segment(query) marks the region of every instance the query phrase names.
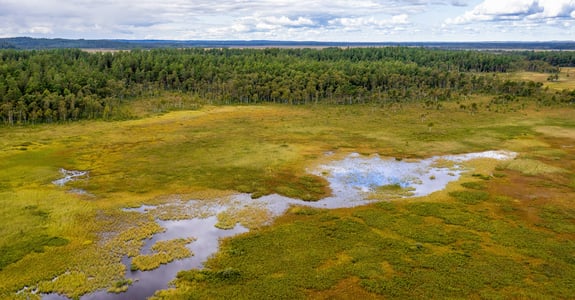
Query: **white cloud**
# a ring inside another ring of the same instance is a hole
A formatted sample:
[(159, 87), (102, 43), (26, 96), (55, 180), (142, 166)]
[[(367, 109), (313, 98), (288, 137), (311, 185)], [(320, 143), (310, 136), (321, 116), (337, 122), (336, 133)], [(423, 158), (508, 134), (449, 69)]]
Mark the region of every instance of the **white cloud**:
[(293, 20), (288, 17), (284, 16), (278, 17), (275, 16), (265, 17), (264, 21), (269, 24), (284, 26), (295, 26), (293, 27), (302, 26), (309, 26), (314, 25), (314, 23), (311, 19), (299, 16), (297, 19), (293, 19)]
[(408, 15), (404, 14), (393, 16), (388, 19), (378, 19), (373, 17), (363, 18), (365, 17), (357, 18), (339, 18), (331, 20), (328, 23), (333, 26), (342, 26), (346, 29), (355, 29), (368, 27), (379, 28), (388, 28), (391, 26), (403, 24), (408, 24)]
[[(179, 39), (259, 39), (357, 41), (426, 40), (433, 39), (444, 40), (448, 31), (455, 40), (462, 23), (482, 29), (475, 33), (464, 32), (460, 36), (466, 39), (479, 37), (484, 29), (493, 31), (500, 28), (498, 24), (517, 25), (517, 31), (523, 33), (521, 24), (542, 24), (547, 27), (561, 28), (563, 37), (575, 38), (569, 28), (575, 18), (575, 0), (378, 0), (316, 0), (312, 1), (282, 0), (174, 0), (167, 1), (147, 0), (0, 0), (0, 36), (20, 36), (78, 38)], [(535, 34), (542, 34), (542, 30), (536, 29)]]
[(44, 26), (35, 26), (31, 28), (30, 29), (30, 33), (34, 33), (47, 34), (53, 33), (53, 31), (50, 27)]
[(486, 0), (461, 16), (453, 18), (446, 19), (446, 24), (467, 24), (475, 22), (496, 21), (518, 20), (535, 21), (552, 18), (574, 18), (575, 10), (575, 0), (569, 0)]

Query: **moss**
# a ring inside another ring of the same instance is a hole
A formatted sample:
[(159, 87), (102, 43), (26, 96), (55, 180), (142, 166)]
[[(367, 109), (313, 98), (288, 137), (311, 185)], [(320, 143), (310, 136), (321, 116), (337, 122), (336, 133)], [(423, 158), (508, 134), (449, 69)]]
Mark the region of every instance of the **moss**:
[(378, 187), (373, 195), (370, 195), (370, 198), (382, 200), (388, 199), (405, 197), (413, 195), (414, 188), (404, 188), (397, 184), (393, 184), (391, 185), (386, 185)]
[(518, 171), (524, 174), (533, 176), (548, 173), (561, 173), (566, 171), (560, 168), (549, 165), (537, 160), (525, 159), (516, 159), (502, 164), (505, 168), (516, 171)]
[(542, 221), (539, 225), (546, 228), (550, 229), (558, 233), (575, 233), (575, 209), (548, 205), (542, 208), (539, 214)]
[(132, 258), (132, 270), (139, 270), (146, 271), (155, 269), (162, 265), (173, 261), (173, 260), (185, 258), (193, 255), (193, 253), (185, 246), (195, 240), (192, 237), (187, 239), (178, 239), (166, 241), (160, 241), (153, 245), (151, 249), (154, 253), (147, 255), (138, 255)]
[(489, 199), (489, 193), (488, 193), (484, 191), (455, 191), (449, 193), (450, 196), (465, 204), (472, 204), (470, 205), (478, 204), (485, 201)]
[(68, 244), (70, 240), (60, 237), (54, 237), (42, 234), (37, 236), (28, 236), (28, 238), (19, 240), (14, 243), (0, 247), (0, 270), (12, 263), (16, 262), (28, 254), (34, 252), (39, 253), (44, 252), (45, 247), (61, 247)]
[(116, 281), (113, 286), (108, 289), (108, 292), (113, 293), (122, 293), (128, 290), (129, 286), (132, 285), (132, 280), (130, 279), (123, 279)]
[(485, 190), (486, 188), (486, 187), (483, 183), (479, 182), (465, 182), (460, 185), (462, 186), (469, 189), (478, 190)]

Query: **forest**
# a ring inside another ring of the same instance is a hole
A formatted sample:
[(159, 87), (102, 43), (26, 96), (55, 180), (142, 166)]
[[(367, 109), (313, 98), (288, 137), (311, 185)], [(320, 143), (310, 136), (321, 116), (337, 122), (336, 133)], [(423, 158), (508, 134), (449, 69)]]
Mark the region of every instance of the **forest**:
[(506, 72), (527, 71), (548, 73), (551, 81), (561, 68), (575, 66), (575, 52), (569, 51), (454, 51), (438, 49), (399, 47), (378, 48), (272, 49), (160, 49), (104, 52), (88, 52), (77, 49), (33, 50), (0, 49), (0, 121), (5, 125), (66, 122), (84, 119), (127, 119), (133, 116), (125, 108), (133, 99), (154, 96), (162, 92), (171, 92), (193, 97), (193, 103), (167, 103), (161, 109), (172, 109), (197, 107), (206, 104), (239, 104), (280, 103), (293, 105), (306, 104), (370, 104), (382, 106), (399, 105), (410, 102), (420, 102), (431, 108), (441, 108), (441, 102), (471, 95), (496, 95), (511, 102), (518, 97), (528, 97), (541, 105), (575, 102), (575, 91), (548, 91), (542, 84), (527, 80), (511, 80), (499, 75)]

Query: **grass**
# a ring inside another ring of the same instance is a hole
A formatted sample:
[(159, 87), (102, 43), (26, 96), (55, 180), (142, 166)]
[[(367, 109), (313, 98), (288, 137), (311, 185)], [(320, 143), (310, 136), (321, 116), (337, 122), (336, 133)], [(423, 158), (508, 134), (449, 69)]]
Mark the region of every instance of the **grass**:
[(448, 194), (453, 197), (459, 201), (466, 204), (478, 204), (482, 202), (487, 200), (489, 197), (489, 193), (482, 191), (455, 191)]
[[(74, 297), (99, 289), (123, 290), (130, 284), (124, 281), (125, 268), (120, 259), (125, 255), (132, 256), (142, 270), (167, 260), (159, 255), (178, 248), (172, 245), (149, 256), (140, 256), (143, 240), (163, 230), (151, 217), (119, 209), (191, 199), (209, 199), (239, 191), (251, 193), (253, 198), (272, 193), (314, 201), (331, 193), (322, 178), (309, 175), (306, 170), (329, 160), (354, 152), (406, 159), (489, 150), (508, 149), (519, 152), (520, 158), (498, 167), (487, 161), (470, 162), (461, 182), (450, 184), (445, 191), (421, 198), (380, 203), (365, 207), (330, 211), (296, 207), (274, 222), (258, 207), (249, 207), (218, 216), (219, 226), (226, 229), (240, 223), (253, 231), (223, 242), (222, 251), (207, 263), (207, 270), (184, 272), (176, 281), (177, 288), (158, 293), (157, 298), (315, 298), (364, 296), (368, 298), (490, 298), (495, 295), (507, 298), (569, 298), (575, 274), (572, 207), (575, 152), (573, 137), (575, 114), (570, 108), (527, 108), (514, 112), (489, 112), (483, 104), (490, 101), (490, 97), (477, 97), (461, 101), (479, 103), (479, 111), (472, 115), (459, 109), (459, 104), (446, 102), (441, 110), (428, 111), (425, 123), (420, 121), (422, 107), (415, 104), (393, 110), (376, 106), (224, 106), (149, 115), (137, 120), (106, 122), (96, 121), (0, 129), (0, 298), (10, 299), (24, 286), (37, 287), (43, 292), (55, 292)], [(58, 187), (52, 185), (61, 168), (90, 171), (89, 177)], [(163, 219), (185, 218), (194, 213), (166, 206), (152, 214)], [(179, 103), (175, 98), (165, 103), (159, 100), (139, 103), (141, 111)], [(389, 186), (381, 193), (401, 195), (408, 192)], [(71, 189), (83, 189), (91, 195), (71, 194)], [(193, 99), (185, 99), (186, 106), (194, 103)]]
[(370, 198), (374, 199), (383, 200), (397, 198), (405, 197), (413, 195), (414, 188), (404, 188), (397, 184), (393, 184), (391, 185), (387, 185), (378, 187), (373, 195), (370, 195)]
[(543, 206), (540, 213), (541, 222), (540, 226), (551, 229), (555, 232), (560, 233), (575, 233), (575, 209), (569, 207), (547, 206)]
[(546, 164), (541, 161), (529, 159), (517, 159), (512, 161), (506, 162), (501, 164), (501, 167), (520, 172), (526, 175), (538, 175), (548, 173), (566, 172), (561, 168), (557, 167)]
[(548, 87), (551, 89), (559, 90), (570, 89), (575, 89), (575, 68), (569, 67), (563, 67), (560, 72), (558, 80), (548, 81), (549, 75), (548, 73), (524, 72), (514, 73), (509, 76), (512, 78), (522, 80), (530, 80), (536, 82), (540, 82), (544, 84), (544, 87)]
[(114, 283), (114, 285), (108, 289), (108, 292), (115, 293), (121, 293), (127, 291), (130, 285), (133, 283), (131, 279), (121, 279)]
[(469, 189), (478, 190), (483, 190), (486, 188), (484, 183), (480, 182), (463, 182), (465, 183), (461, 183), (461, 187), (462, 186)]
[[(505, 298), (542, 297), (562, 298), (569, 297), (575, 268), (570, 258), (574, 246), (572, 242), (560, 241), (542, 244), (535, 241), (547, 240), (550, 236), (533, 229), (518, 229), (513, 222), (503, 221), (486, 236), (483, 229), (469, 227), (463, 221), (456, 225), (448, 220), (459, 219), (489, 221), (475, 207), (454, 203), (406, 203), (394, 202), (352, 210), (318, 211), (314, 214), (302, 214), (292, 211), (277, 221), (275, 225), (254, 233), (226, 240), (219, 255), (208, 262), (208, 269), (203, 271), (193, 270), (179, 273), (176, 283), (177, 289), (158, 292), (155, 299), (167, 299), (193, 297), (222, 299), (287, 298), (301, 299), (309, 297), (312, 290), (315, 298), (331, 294), (340, 297), (353, 297), (339, 283), (357, 277), (355, 287), (375, 298), (460, 298), (497, 296)], [(223, 278), (213, 275), (233, 269), (234, 279)]]
[(145, 271), (152, 270), (158, 268), (160, 265), (165, 264), (177, 259), (181, 259), (192, 256), (194, 254), (185, 246), (195, 240), (191, 238), (186, 239), (178, 239), (166, 241), (159, 241), (151, 247), (153, 254), (143, 255), (138, 255), (132, 258), (132, 262), (131, 269)]
[(233, 229), (238, 223), (247, 228), (251, 229), (255, 229), (268, 224), (271, 221), (272, 217), (267, 209), (253, 205), (247, 205), (240, 208), (233, 208), (226, 211), (222, 212), (217, 215), (218, 222), (215, 226), (221, 229)]

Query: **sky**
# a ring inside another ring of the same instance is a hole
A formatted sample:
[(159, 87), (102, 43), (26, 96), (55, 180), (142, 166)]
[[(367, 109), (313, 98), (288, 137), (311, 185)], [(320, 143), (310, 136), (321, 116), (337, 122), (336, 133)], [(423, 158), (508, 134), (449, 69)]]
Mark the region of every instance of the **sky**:
[(0, 0), (0, 37), (16, 37), (21, 36), (51, 38), (90, 39), (150, 39), (173, 40), (253, 40), (375, 42), (491, 41), (575, 41), (575, 0), (359, 0), (355, 1), (325, 0), (290, 1), (286, 0), (74, 0)]

